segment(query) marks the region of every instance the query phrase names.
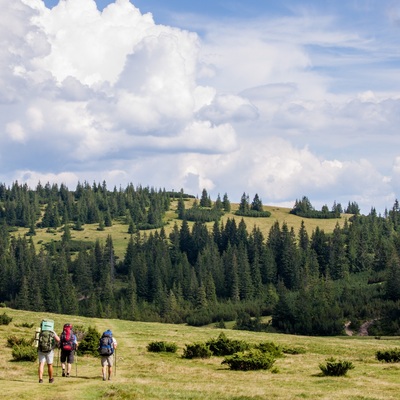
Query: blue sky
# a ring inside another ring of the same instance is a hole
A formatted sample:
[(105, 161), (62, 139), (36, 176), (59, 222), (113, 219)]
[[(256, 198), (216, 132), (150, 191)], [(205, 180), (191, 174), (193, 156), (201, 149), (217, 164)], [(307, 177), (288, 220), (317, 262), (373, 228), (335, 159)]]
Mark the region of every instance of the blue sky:
[(0, 28), (0, 117), (2, 146), (0, 150), (0, 181), (10, 184), (15, 180), (34, 186), (40, 181), (61, 182), (73, 189), (78, 181), (106, 181), (110, 187), (133, 183), (200, 194), (205, 187), (212, 198), (227, 193), (231, 201), (239, 201), (244, 191), (252, 198), (257, 193), (265, 204), (290, 206), (305, 194), (315, 207), (356, 201), (365, 214), (374, 206), (379, 213), (392, 206), (400, 190), (400, 2), (393, 0), (326, 0), (239, 1), (231, 0), (202, 1), (122, 0), (115, 1), (73, 0), (12, 0), (0, 0), (3, 12)]

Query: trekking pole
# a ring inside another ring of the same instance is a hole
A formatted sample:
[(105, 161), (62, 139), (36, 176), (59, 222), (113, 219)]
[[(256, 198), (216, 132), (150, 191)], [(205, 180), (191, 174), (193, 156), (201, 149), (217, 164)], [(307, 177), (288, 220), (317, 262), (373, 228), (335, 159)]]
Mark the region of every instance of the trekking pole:
[(114, 359), (115, 363), (114, 376), (116, 376), (117, 368), (117, 351), (116, 348), (114, 353), (115, 361)]
[(77, 374), (78, 360), (78, 356), (76, 350), (73, 352), (75, 352), (75, 356), (76, 362), (75, 360), (76, 364), (76, 378), (78, 375)]
[(58, 376), (59, 359), (60, 350), (58, 347), (57, 355), (57, 359), (56, 372), (56, 376)]

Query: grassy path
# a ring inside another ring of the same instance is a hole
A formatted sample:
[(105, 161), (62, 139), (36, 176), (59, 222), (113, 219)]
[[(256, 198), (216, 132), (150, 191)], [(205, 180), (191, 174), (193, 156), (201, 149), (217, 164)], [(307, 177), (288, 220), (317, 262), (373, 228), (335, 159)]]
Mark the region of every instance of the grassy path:
[[(376, 351), (397, 348), (399, 344), (398, 337), (380, 341), (370, 337), (314, 337), (257, 333), (241, 331), (223, 330), (227, 337), (254, 343), (270, 341), (282, 346), (304, 348), (307, 352), (297, 355), (289, 355), (276, 361), (277, 373), (273, 374), (268, 371), (230, 371), (221, 364), (222, 358), (214, 357), (204, 360), (187, 360), (180, 357), (186, 344), (205, 341), (211, 338), (216, 338), (221, 331), (212, 327), (196, 328), (186, 326), (113, 320), (93, 319), (2, 309), (14, 319), (8, 326), (0, 325), (0, 345), (3, 350), (0, 354), (0, 383), (2, 399), (84, 399), (215, 400), (296, 400), (301, 399), (320, 400), (398, 400), (400, 391), (400, 364), (381, 364), (375, 358)], [(101, 332), (110, 327), (118, 341), (116, 376), (109, 382), (102, 382), (100, 360), (93, 357), (78, 357), (78, 377), (62, 378), (60, 368), (53, 384), (49, 384), (45, 375), (45, 384), (38, 384), (37, 373), (37, 362), (13, 362), (10, 348), (6, 347), (7, 337), (11, 335), (28, 338), (33, 336), (34, 329), (20, 327), (21, 323), (33, 323), (36, 327), (44, 317), (54, 319), (56, 331), (60, 331), (65, 321), (76, 325), (93, 326)], [(329, 356), (350, 361), (356, 366), (345, 378), (321, 377), (319, 367)], [(179, 349), (177, 354), (147, 353), (146, 345), (153, 341), (164, 341), (176, 343)]]

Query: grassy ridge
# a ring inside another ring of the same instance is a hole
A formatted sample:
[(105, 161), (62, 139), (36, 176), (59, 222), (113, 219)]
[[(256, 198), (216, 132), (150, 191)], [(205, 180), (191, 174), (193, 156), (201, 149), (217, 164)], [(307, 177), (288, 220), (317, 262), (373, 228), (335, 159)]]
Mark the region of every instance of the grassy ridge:
[[(261, 232), (267, 237), (271, 227), (278, 221), (281, 227), (284, 222), (291, 228), (292, 226), (297, 236), (302, 221), (304, 221), (307, 231), (310, 236), (317, 226), (328, 234), (333, 231), (337, 223), (342, 227), (347, 217), (347, 219), (352, 215), (344, 213), (340, 219), (307, 219), (299, 217), (290, 213), (291, 208), (286, 208), (270, 206), (264, 206), (264, 210), (271, 212), (271, 217), (267, 218), (256, 218), (235, 216), (234, 213), (238, 208), (238, 204), (232, 204), (232, 211), (225, 214), (220, 221), (225, 224), (228, 218), (234, 219), (238, 225), (242, 218), (245, 222), (249, 233), (255, 225), (260, 228)], [(73, 240), (78, 240), (95, 242), (97, 238), (104, 243), (108, 235), (112, 236), (115, 253), (120, 259), (124, 256), (130, 235), (128, 233), (128, 225), (120, 221), (113, 221), (113, 226), (105, 228), (102, 232), (97, 230), (99, 224), (89, 224), (83, 225), (84, 230), (80, 231), (71, 230), (71, 236)], [(36, 229), (36, 235), (32, 238), (37, 250), (43, 244), (52, 241), (59, 241), (63, 233), (63, 229), (59, 229), (55, 232), (47, 232), (47, 229)], [(176, 221), (180, 227), (182, 221), (178, 220), (176, 211), (177, 201), (171, 203), (171, 210), (166, 213), (165, 220), (165, 229), (167, 236), (171, 231)], [(13, 232), (13, 236), (23, 235), (29, 230), (21, 227), (17, 232)], [(191, 207), (192, 200), (187, 200), (186, 208)], [(209, 228), (212, 229), (213, 223), (208, 223)], [(152, 231), (144, 231), (148, 234)]]
[[(274, 374), (267, 371), (234, 372), (221, 365), (222, 358), (213, 357), (206, 360), (187, 360), (180, 357), (186, 344), (205, 341), (217, 337), (221, 330), (212, 327), (194, 328), (189, 326), (114, 320), (107, 320), (5, 309), (0, 309), (14, 319), (8, 326), (0, 325), (0, 345), (3, 350), (0, 354), (0, 379), (3, 399), (82, 399), (217, 400), (314, 399), (381, 400), (398, 399), (400, 391), (399, 375), (400, 364), (380, 364), (375, 358), (376, 351), (392, 349), (399, 345), (398, 338), (379, 340), (367, 337), (336, 337), (328, 338), (259, 333), (242, 331), (224, 330), (228, 338), (244, 340), (252, 344), (270, 340), (281, 346), (295, 347), (300, 346), (306, 349), (306, 354), (289, 355), (275, 362), (279, 372)], [(56, 332), (61, 331), (63, 324), (69, 322), (76, 325), (95, 326), (100, 332), (111, 327), (118, 342), (116, 375), (111, 382), (102, 382), (99, 358), (88, 357), (78, 358), (77, 377), (74, 364), (72, 378), (62, 378), (59, 367), (54, 384), (47, 383), (47, 372), (44, 384), (38, 384), (37, 373), (37, 363), (12, 361), (11, 349), (6, 347), (7, 337), (11, 335), (28, 338), (33, 336), (35, 330), (16, 326), (26, 322), (38, 326), (43, 318), (54, 319)], [(353, 362), (355, 368), (345, 378), (324, 377), (320, 375), (319, 365), (331, 356)], [(147, 352), (146, 347), (149, 342), (161, 340), (178, 344), (178, 353), (165, 355)]]

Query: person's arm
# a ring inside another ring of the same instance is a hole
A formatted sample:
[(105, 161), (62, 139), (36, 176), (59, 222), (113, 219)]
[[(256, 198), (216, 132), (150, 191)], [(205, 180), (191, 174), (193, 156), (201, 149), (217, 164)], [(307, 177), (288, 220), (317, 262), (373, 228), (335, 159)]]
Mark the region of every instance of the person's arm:
[(54, 338), (57, 343), (61, 342), (60, 341), (60, 337), (53, 331)]
[(115, 350), (117, 347), (117, 342), (115, 338), (113, 336), (113, 346)]

